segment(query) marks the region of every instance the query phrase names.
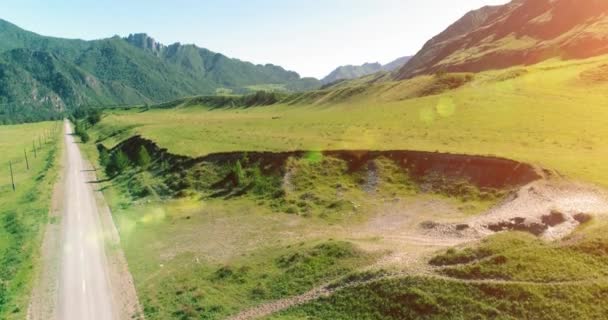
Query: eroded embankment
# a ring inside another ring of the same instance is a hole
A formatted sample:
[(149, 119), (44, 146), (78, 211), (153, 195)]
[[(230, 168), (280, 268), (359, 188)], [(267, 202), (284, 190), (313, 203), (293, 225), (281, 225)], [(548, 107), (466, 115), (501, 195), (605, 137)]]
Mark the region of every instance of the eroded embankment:
[[(255, 166), (264, 175), (279, 175), (282, 180), (293, 171), (290, 160), (302, 160), (318, 164), (326, 159), (334, 159), (344, 163), (345, 174), (366, 173), (359, 181), (369, 180), (370, 173), (379, 170), (376, 162), (380, 159), (387, 160), (403, 170), (410, 179), (422, 188), (444, 187), (448, 185), (468, 185), (483, 190), (506, 190), (519, 187), (541, 178), (542, 173), (536, 168), (528, 164), (502, 158), (413, 151), (372, 151), (356, 150), (272, 152), (237, 152), (212, 154), (198, 158), (191, 158), (170, 153), (153, 142), (136, 135), (118, 145), (110, 151), (111, 155), (121, 150), (131, 161), (135, 162), (142, 147), (146, 149), (154, 160), (152, 166), (167, 172), (180, 173), (200, 169), (201, 165), (209, 165), (214, 167), (215, 175), (220, 179), (210, 185), (217, 187), (224, 186), (228, 183), (239, 184), (234, 167), (237, 162), (244, 168)], [(198, 177), (204, 180), (211, 177)]]

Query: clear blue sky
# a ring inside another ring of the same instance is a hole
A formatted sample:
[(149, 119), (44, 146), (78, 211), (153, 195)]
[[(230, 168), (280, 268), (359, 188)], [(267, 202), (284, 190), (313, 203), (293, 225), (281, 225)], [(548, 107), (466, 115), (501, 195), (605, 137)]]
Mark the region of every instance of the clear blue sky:
[(191, 43), (234, 57), (256, 63), (273, 63), (298, 72), (304, 76), (322, 77), (339, 65), (379, 61), (385, 63), (397, 57), (416, 53), (426, 40), (444, 29), (469, 10), (478, 8), (484, 5), (506, 3), (508, 0), (94, 0), (1, 0), (0, 5), (0, 17), (39, 34), (70, 38), (95, 39), (144, 31), (167, 45), (174, 42)]

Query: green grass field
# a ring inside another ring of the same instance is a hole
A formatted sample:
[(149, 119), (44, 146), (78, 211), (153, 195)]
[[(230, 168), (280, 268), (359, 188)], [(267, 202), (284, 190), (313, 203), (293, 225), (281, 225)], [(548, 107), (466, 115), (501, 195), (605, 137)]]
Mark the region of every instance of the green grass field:
[(132, 134), (141, 134), (177, 154), (195, 156), (228, 151), (352, 149), (405, 149), (501, 156), (540, 165), (560, 172), (572, 178), (608, 185), (608, 163), (599, 160), (608, 157), (608, 108), (607, 81), (597, 75), (608, 61), (607, 56), (589, 60), (569, 62), (552, 61), (530, 67), (488, 72), (475, 75), (474, 80), (457, 89), (434, 95), (418, 97), (422, 93), (437, 92), (431, 77), (422, 77), (400, 82), (389, 82), (347, 89), (340, 89), (330, 94), (309, 93), (304, 104), (281, 104), (264, 107), (236, 109), (215, 109), (202, 106), (147, 111), (137, 110), (111, 112), (102, 122), (101, 137), (113, 134), (112, 138), (103, 142), (110, 145)]
[[(426, 76), (400, 82), (385, 82), (368, 85), (360, 79), (327, 91), (307, 93), (273, 106), (242, 108), (220, 108), (187, 103), (167, 109), (106, 110), (102, 121), (90, 130), (92, 141), (84, 147), (90, 159), (98, 159), (95, 142), (111, 147), (138, 133), (173, 153), (193, 157), (222, 152), (351, 149), (402, 149), (502, 156), (559, 171), (570, 178), (608, 186), (608, 164), (600, 160), (608, 157), (608, 94), (608, 78), (603, 75), (608, 56), (582, 61), (551, 61), (538, 65), (470, 75)], [(311, 192), (319, 200), (311, 216), (280, 213), (271, 209), (268, 198), (248, 196), (209, 199), (199, 193), (184, 194), (180, 199), (163, 199), (154, 191), (140, 199), (133, 191), (153, 190), (160, 177), (134, 167), (114, 180), (101, 184), (114, 213), (140, 298), (148, 318), (188, 318), (201, 313), (214, 320), (266, 301), (296, 294), (328, 280), (336, 280), (373, 262), (373, 253), (388, 249), (375, 237), (365, 240), (345, 231), (364, 223), (395, 194), (411, 202), (419, 196), (399, 175), (389, 174), (394, 183), (375, 200), (356, 188), (346, 194), (352, 202), (369, 203), (359, 211), (367, 213), (327, 219), (325, 205), (335, 198), (335, 184), (356, 186), (358, 177), (327, 174), (304, 161), (296, 165), (293, 184), (293, 207), (280, 207), (279, 212), (298, 213)], [(569, 247), (560, 242), (544, 243), (520, 233), (507, 233), (468, 248), (441, 252), (432, 260), (444, 261), (440, 274), (453, 277), (454, 281), (420, 277), (387, 280), (346, 289), (334, 295), (276, 315), (273, 319), (401, 319), (411, 317), (439, 319), (457, 318), (548, 319), (570, 316), (581, 318), (594, 317), (606, 311), (599, 303), (605, 296), (605, 286), (572, 285), (480, 284), (465, 280), (493, 280), (547, 282), (569, 280), (585, 281), (606, 276), (605, 241), (601, 235), (606, 226), (595, 222), (576, 232)], [(306, 272), (298, 277), (311, 280), (301, 285), (288, 284), (287, 271), (280, 268), (281, 256), (306, 253), (334, 238), (342, 249), (354, 243), (352, 254), (329, 260), (338, 270), (322, 267), (328, 258), (302, 267)], [(174, 172), (170, 182), (208, 183), (210, 171)], [(472, 215), (493, 204), (495, 200), (478, 203)], [(277, 291), (270, 283), (278, 283), (292, 289)], [(340, 164), (323, 163), (319, 166), (328, 171)], [(459, 80), (458, 88), (452, 88), (451, 79)], [(464, 259), (467, 264), (459, 265), (450, 262)], [(448, 203), (438, 196), (431, 201)], [(417, 246), (398, 250), (421, 250)]]
[(604, 300), (608, 291), (607, 264), (608, 240), (605, 221), (593, 221), (582, 226), (574, 233), (562, 241), (544, 242), (528, 234), (514, 232), (498, 234), (465, 248), (451, 249), (437, 254), (429, 263), (443, 268), (438, 272), (453, 278), (411, 277), (379, 280), (345, 289), (328, 298), (324, 298), (283, 312), (267, 319), (412, 319), (587, 319), (602, 318), (607, 311)]
[[(0, 126), (0, 147), (2, 151), (0, 183), (0, 266), (0, 319), (23, 319), (26, 313), (33, 278), (37, 268), (37, 254), (51, 203), (52, 190), (57, 176), (57, 159), (59, 152), (61, 122), (45, 122), (35, 124), (8, 126)], [(12, 189), (9, 168), (9, 160), (13, 161), (13, 168), (16, 187), (16, 193)], [(24, 149), (28, 152), (30, 171), (26, 167)], [(36, 139), (37, 156), (33, 152), (33, 139)]]
[(488, 284), (463, 283), (446, 280), (420, 277), (405, 277), (400, 279), (383, 280), (356, 287), (349, 288), (330, 296), (299, 307), (294, 308), (265, 319), (282, 320), (311, 319), (327, 320), (334, 319), (344, 320), (351, 319), (369, 320), (428, 319), (534, 319), (544, 320), (565, 319), (593, 319), (604, 318), (607, 311), (605, 301), (608, 285), (604, 282), (580, 285), (550, 285), (544, 286), (519, 284), (509, 285), (486, 283)]

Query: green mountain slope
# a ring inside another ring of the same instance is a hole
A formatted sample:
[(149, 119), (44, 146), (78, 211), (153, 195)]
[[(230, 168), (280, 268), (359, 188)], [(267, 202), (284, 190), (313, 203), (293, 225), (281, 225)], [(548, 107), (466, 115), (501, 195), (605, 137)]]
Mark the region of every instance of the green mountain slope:
[(93, 41), (73, 40), (39, 36), (0, 19), (0, 119), (0, 123), (8, 123), (39, 120), (58, 116), (61, 111), (89, 105), (111, 105), (156, 103), (194, 94), (215, 94), (219, 92), (245, 93), (255, 88), (272, 87), (287, 91), (309, 90), (320, 86), (320, 81), (310, 78), (302, 78), (296, 73), (274, 65), (257, 65), (228, 57), (193, 45), (182, 45), (178, 43), (168, 46), (164, 46), (145, 34), (130, 35), (126, 38), (115, 37)]

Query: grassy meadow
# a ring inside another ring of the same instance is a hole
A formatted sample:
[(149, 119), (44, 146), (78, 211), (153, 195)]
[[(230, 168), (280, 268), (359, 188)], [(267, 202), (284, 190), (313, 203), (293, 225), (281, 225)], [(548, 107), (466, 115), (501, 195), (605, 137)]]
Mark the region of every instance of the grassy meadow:
[[(0, 184), (0, 267), (0, 319), (23, 319), (26, 313), (33, 278), (37, 265), (37, 254), (50, 207), (53, 188), (57, 175), (57, 164), (60, 151), (62, 122), (42, 122), (42, 123), (8, 126), (0, 126), (0, 150), (2, 150)], [(9, 169), (9, 160), (12, 161), (16, 188), (13, 193)], [(28, 171), (23, 149), (27, 151), (30, 168)], [(35, 139), (36, 157), (33, 151), (33, 139)]]
[(572, 178), (608, 185), (608, 163), (600, 160), (608, 157), (608, 97), (605, 93), (608, 88), (608, 81), (602, 76), (608, 57), (570, 62), (552, 61), (532, 66), (475, 74), (474, 79), (460, 88), (435, 95), (419, 96), (432, 81), (431, 77), (421, 77), (400, 82), (388, 82), (352, 88), (342, 88), (326, 96), (309, 92), (308, 103), (280, 104), (265, 107), (220, 109), (201, 106), (178, 107), (174, 109), (117, 111), (109, 113), (102, 123), (101, 135), (113, 136), (103, 142), (109, 145), (133, 134), (140, 134), (177, 154), (195, 156), (228, 151), (355, 149), (405, 149), (501, 156), (540, 165), (560, 172)]
[(608, 284), (606, 271), (608, 240), (605, 231), (607, 222), (598, 220), (585, 224), (574, 233), (562, 241), (544, 242), (528, 234), (515, 232), (497, 234), (471, 245), (438, 253), (429, 263), (439, 268), (438, 272), (447, 278), (416, 276), (388, 279), (380, 279), (342, 290), (327, 298), (323, 298), (285, 311), (267, 318), (275, 320), (310, 319), (518, 319), (590, 319), (603, 318), (608, 310), (603, 302), (607, 298)]
[[(417, 97), (417, 93), (430, 81), (428, 76), (405, 81), (375, 84), (361, 90), (341, 89), (331, 95), (303, 104), (281, 104), (264, 107), (248, 108), (219, 109), (197, 106), (141, 112), (142, 110), (113, 112), (104, 119), (102, 131), (114, 134), (122, 129), (124, 134), (114, 136), (116, 142), (127, 135), (138, 133), (153, 140), (173, 153), (194, 156), (227, 151), (355, 149), (405, 149), (501, 156), (540, 165), (560, 172), (573, 178), (608, 185), (608, 164), (602, 160), (608, 156), (608, 98), (604, 92), (608, 87), (608, 81), (600, 76), (608, 58), (603, 57), (571, 62), (551, 61), (539, 65), (475, 74), (474, 80), (460, 88), (429, 96)], [(355, 90), (357, 95), (348, 97)]]
[[(608, 135), (607, 56), (581, 61), (550, 61), (536, 65), (469, 75), (425, 76), (399, 82), (367, 83), (365, 79), (342, 83), (326, 91), (304, 93), (270, 106), (244, 107), (220, 107), (189, 103), (188, 98), (170, 108), (141, 108), (105, 110), (102, 121), (90, 129), (91, 142), (84, 145), (84, 152), (95, 162), (99, 157), (97, 142), (109, 149), (137, 133), (178, 155), (194, 157), (223, 152), (360, 149), (385, 150), (400, 149), (500, 156), (543, 166), (577, 180), (608, 186)], [(432, 254), (439, 247), (382, 242), (377, 230), (369, 234), (364, 227), (382, 210), (410, 211), (419, 219), (453, 219), (481, 212), (500, 199), (463, 201), (439, 195), (421, 195), (408, 179), (380, 166), (379, 172), (390, 172), (388, 188), (372, 196), (360, 189), (361, 175), (344, 176), (341, 163), (293, 162), (289, 192), (284, 193), (285, 205), (275, 207), (273, 198), (253, 193), (245, 187), (219, 198), (197, 191), (209, 187), (232, 168), (196, 167), (163, 174), (162, 162), (145, 169), (132, 163), (124, 173), (100, 184), (113, 211), (147, 319), (190, 319), (201, 315), (216, 320), (258, 304), (301, 293), (327, 281), (334, 281), (369, 266), (391, 249)], [(606, 311), (598, 302), (605, 296), (605, 285), (590, 286), (586, 281), (606, 277), (604, 225), (595, 221), (576, 232), (568, 246), (561, 242), (545, 243), (525, 234), (507, 233), (469, 247), (440, 251), (427, 267), (450, 279), (413, 277), (366, 283), (276, 315), (271, 319), (401, 319), (410, 317), (447, 318), (528, 318), (593, 317)], [(267, 188), (285, 189), (283, 177), (263, 177)], [(164, 191), (183, 182), (192, 192), (175, 196)], [(255, 168), (243, 166), (244, 178), (256, 180)], [(338, 194), (348, 200), (343, 207), (332, 204)], [(552, 285), (563, 280), (581, 281), (580, 285)], [(422, 220), (415, 220), (399, 228), (417, 228)], [(434, 204), (430, 207), (414, 205), (419, 201)], [(517, 281), (511, 285), (491, 281)], [(401, 222), (377, 220), (389, 225)]]

